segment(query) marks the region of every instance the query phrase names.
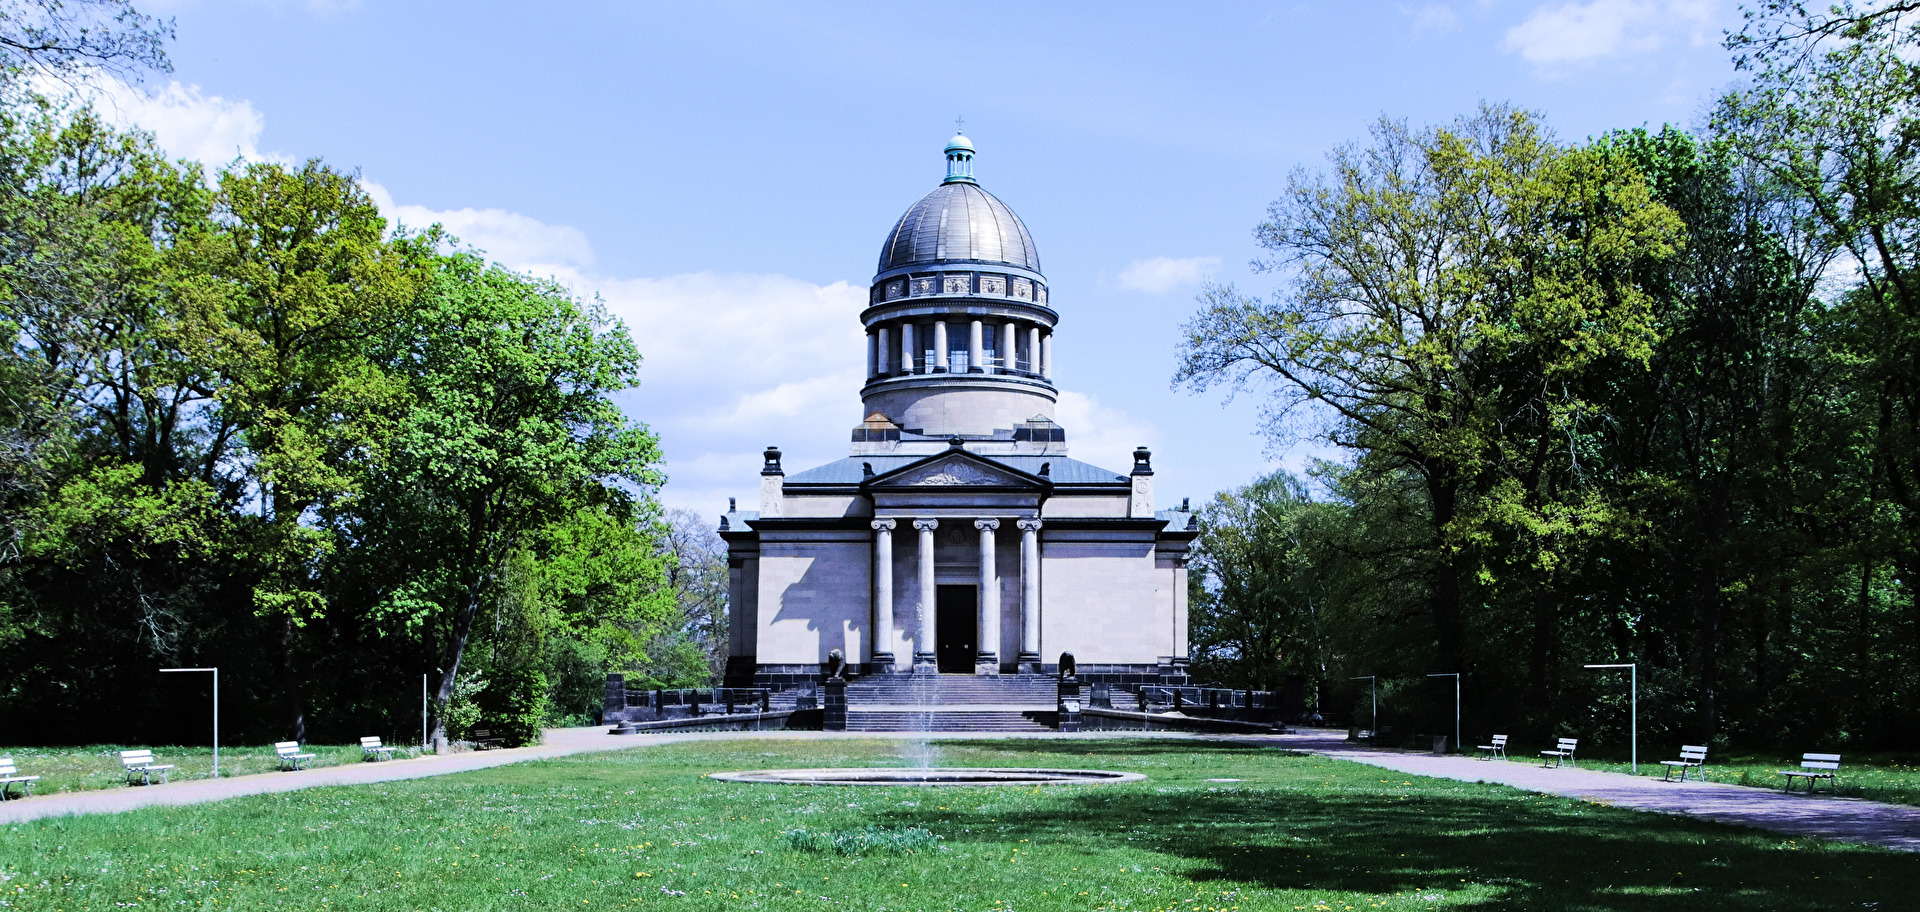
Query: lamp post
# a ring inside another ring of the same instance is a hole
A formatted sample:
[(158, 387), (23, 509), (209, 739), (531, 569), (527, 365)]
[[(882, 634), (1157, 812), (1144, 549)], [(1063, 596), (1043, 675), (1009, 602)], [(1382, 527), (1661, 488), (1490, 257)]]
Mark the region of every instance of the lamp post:
[(218, 667), (201, 667), (199, 668), (166, 668), (160, 669), (160, 673), (211, 672), (213, 684), (212, 699), (212, 774), (214, 778), (219, 778), (218, 727)]
[(1454, 677), (1456, 684), (1456, 720), (1454, 740), (1454, 747), (1456, 751), (1460, 749), (1461, 727), (1461, 694), (1460, 673), (1433, 673), (1426, 676), (1430, 678), (1437, 677)]
[(1588, 664), (1583, 667), (1590, 669), (1614, 669), (1625, 668), (1630, 670), (1631, 693), (1630, 702), (1630, 736), (1632, 771), (1637, 776), (1637, 663), (1622, 663), (1620, 664)]
[(1370, 681), (1370, 689), (1372, 697), (1372, 718), (1371, 729), (1378, 737), (1377, 711), (1377, 675), (1351, 677), (1350, 680), (1358, 680), (1365, 679)]

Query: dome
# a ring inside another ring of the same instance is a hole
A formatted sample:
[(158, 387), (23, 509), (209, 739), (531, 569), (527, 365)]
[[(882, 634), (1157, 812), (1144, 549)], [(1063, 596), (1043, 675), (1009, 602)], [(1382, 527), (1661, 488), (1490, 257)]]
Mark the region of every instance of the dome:
[(957, 133), (948, 143), (944, 151), (948, 152), (963, 151), (971, 153), (976, 151), (975, 148), (967, 138), (962, 134)]
[(1022, 220), (1000, 200), (970, 181), (955, 181), (941, 184), (906, 211), (888, 236), (879, 259), (879, 273), (915, 266), (965, 262), (1003, 264), (1040, 273), (1041, 269), (1035, 246)]

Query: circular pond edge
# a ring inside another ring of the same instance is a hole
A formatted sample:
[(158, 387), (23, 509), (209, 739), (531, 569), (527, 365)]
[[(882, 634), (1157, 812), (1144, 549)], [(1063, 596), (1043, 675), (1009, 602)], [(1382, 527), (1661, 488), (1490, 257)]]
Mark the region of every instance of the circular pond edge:
[(777, 769), (709, 773), (708, 778), (724, 781), (775, 784), (843, 786), (948, 786), (973, 787), (1102, 784), (1142, 781), (1147, 777), (1141, 774), (1115, 771), (1027, 768), (860, 768)]

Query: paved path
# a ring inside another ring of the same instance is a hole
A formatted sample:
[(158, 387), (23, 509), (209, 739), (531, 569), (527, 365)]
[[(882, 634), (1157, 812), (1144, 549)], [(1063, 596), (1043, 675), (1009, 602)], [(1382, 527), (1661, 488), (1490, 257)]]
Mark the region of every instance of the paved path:
[(1488, 762), (1460, 756), (1439, 756), (1406, 751), (1376, 750), (1345, 741), (1342, 733), (1305, 732), (1259, 738), (1260, 742), (1428, 777), (1496, 783), (1532, 791), (1595, 801), (1612, 806), (1679, 815), (1799, 836), (1809, 836), (1876, 845), (1903, 851), (1920, 852), (1920, 807), (1821, 796), (1787, 795), (1775, 790), (1694, 781), (1682, 782), (1571, 768), (1544, 768), (1533, 762)]
[(316, 787), (359, 784), (417, 778), (488, 768), (519, 762), (635, 746), (635, 738), (608, 736), (604, 727), (547, 730), (540, 746), (390, 760), (216, 779), (187, 780), (160, 785), (56, 793), (0, 803), (0, 824), (60, 815), (121, 812), (149, 806), (193, 804), (246, 795), (284, 792)]

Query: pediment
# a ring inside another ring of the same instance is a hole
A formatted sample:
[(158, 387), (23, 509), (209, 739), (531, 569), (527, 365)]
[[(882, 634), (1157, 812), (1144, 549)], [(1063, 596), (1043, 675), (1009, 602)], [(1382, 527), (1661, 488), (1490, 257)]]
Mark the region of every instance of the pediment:
[(1014, 487), (1029, 488), (1044, 485), (1045, 480), (983, 459), (968, 453), (960, 452), (939, 455), (874, 478), (868, 483), (873, 486), (894, 488), (905, 487), (928, 489), (971, 487)]

